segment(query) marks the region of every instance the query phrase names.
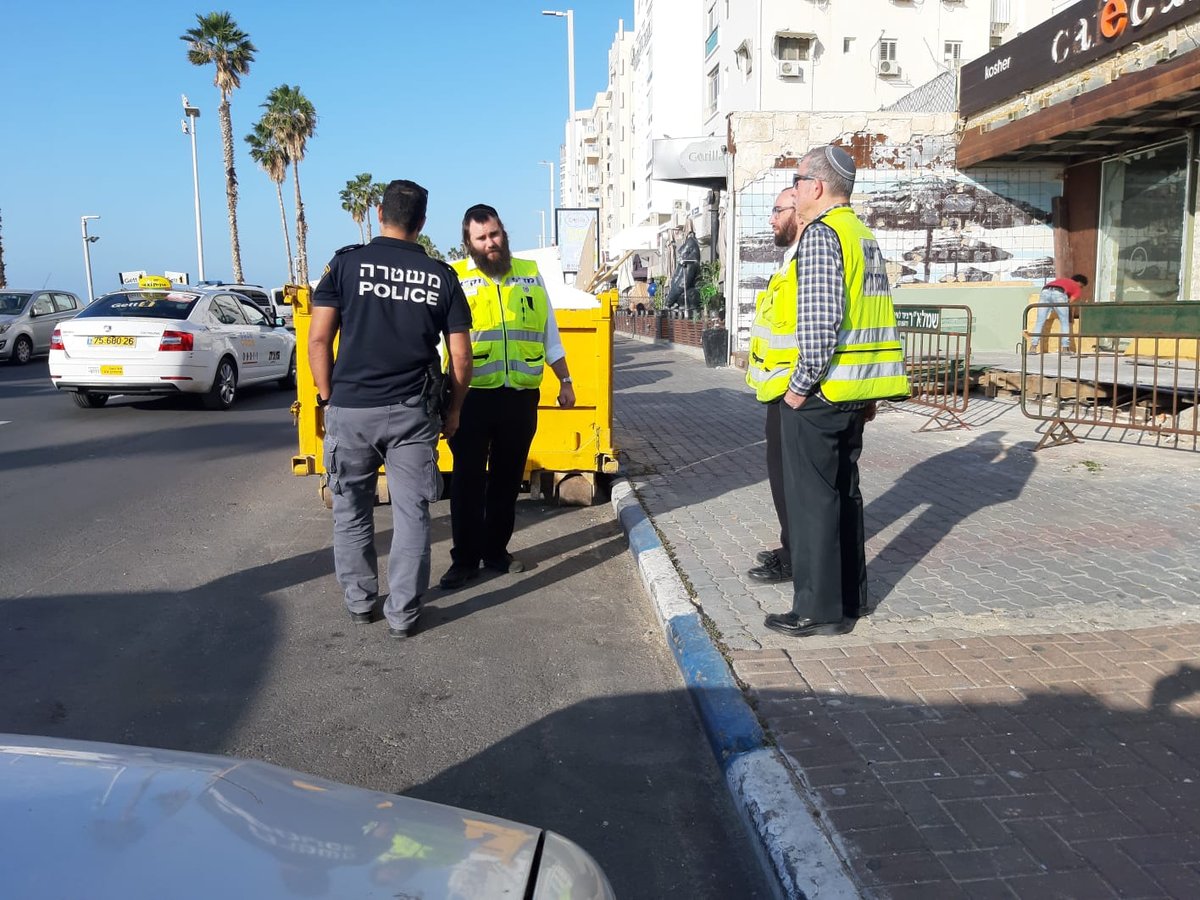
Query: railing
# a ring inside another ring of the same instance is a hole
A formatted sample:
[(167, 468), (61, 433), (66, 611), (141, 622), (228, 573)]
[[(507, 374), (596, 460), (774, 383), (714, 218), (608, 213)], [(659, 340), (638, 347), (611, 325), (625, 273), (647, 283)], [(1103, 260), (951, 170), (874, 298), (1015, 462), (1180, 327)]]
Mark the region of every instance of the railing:
[[(1200, 302), (1106, 303), (1069, 304), (1079, 315), (1077, 328), (1064, 328), (1060, 322), (1044, 335), (1050, 316), (1041, 310), (1053, 311), (1056, 322), (1062, 305), (1032, 304), (1026, 308), (1021, 370), (1021, 408), (1027, 417), (1051, 423), (1036, 448), (1079, 441), (1074, 429), (1085, 426), (1151, 432), (1177, 446), (1184, 437), (1195, 451), (1200, 443)], [(1043, 328), (1030, 330), (1030, 323), (1042, 322)]]
[(968, 407), (971, 348), (972, 314), (968, 306), (920, 306), (899, 304), (895, 306), (897, 322), (904, 348), (906, 369), (912, 392), (908, 402), (932, 409), (934, 413), (918, 431), (969, 428), (962, 418)]
[(685, 314), (679, 311), (648, 310), (641, 313), (629, 310), (618, 310), (614, 316), (616, 332), (668, 341), (686, 346), (703, 347), (703, 331), (713, 325), (717, 321), (698, 312)]

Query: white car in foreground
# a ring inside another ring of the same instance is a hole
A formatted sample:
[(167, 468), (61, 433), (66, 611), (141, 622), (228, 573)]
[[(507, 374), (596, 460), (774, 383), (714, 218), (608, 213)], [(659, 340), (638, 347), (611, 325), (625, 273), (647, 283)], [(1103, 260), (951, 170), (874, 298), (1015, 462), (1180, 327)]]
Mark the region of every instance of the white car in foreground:
[(199, 288), (152, 290), (134, 288), (103, 295), (77, 316), (54, 329), (49, 356), (50, 379), (58, 390), (71, 392), (77, 405), (88, 409), (103, 406), (111, 395), (145, 395), (198, 394), (209, 409), (229, 409), (242, 386), (272, 381), (287, 389), (296, 386), (296, 338), (275, 318), (269, 318), (253, 303), (230, 290)]

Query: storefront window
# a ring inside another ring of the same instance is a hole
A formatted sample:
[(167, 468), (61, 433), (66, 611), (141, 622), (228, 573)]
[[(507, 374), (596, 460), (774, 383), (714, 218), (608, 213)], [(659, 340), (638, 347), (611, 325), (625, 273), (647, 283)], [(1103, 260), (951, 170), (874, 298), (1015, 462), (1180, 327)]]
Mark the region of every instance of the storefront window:
[(1180, 298), (1187, 188), (1188, 142), (1183, 141), (1126, 155), (1103, 163), (1097, 288), (1095, 296), (1098, 301), (1174, 301)]

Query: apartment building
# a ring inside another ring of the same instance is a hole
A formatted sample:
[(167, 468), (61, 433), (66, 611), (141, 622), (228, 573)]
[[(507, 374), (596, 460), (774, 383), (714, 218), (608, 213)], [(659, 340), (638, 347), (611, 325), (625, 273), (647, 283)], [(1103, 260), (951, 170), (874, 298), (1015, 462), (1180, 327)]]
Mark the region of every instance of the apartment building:
[(943, 72), (952, 72), (1045, 18), (1052, 10), (1044, 0), (740, 0), (699, 0), (704, 32), (701, 71), (704, 87), (703, 134), (723, 134), (725, 116), (736, 111), (868, 111), (884, 109)]

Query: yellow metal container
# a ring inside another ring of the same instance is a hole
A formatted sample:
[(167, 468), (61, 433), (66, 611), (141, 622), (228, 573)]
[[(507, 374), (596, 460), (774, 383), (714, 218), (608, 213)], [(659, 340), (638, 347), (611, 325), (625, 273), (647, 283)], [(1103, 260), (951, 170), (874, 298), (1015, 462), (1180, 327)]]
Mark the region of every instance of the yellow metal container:
[[(534, 496), (559, 494), (564, 501), (582, 503), (593, 500), (597, 475), (617, 472), (617, 454), (612, 441), (612, 385), (613, 311), (618, 300), (615, 290), (598, 296), (598, 307), (554, 311), (572, 376), (577, 403), (571, 410), (557, 407), (559, 383), (549, 370), (542, 383), (537, 430), (527, 461), (525, 477)], [(298, 452), (291, 460), (294, 475), (320, 475), (321, 498), (326, 499), (323, 459), (323, 415), (316, 405), (316, 392), (308, 362), (307, 348), (311, 311), (311, 291), (305, 286), (287, 286), (284, 294), (293, 307), (297, 344), (297, 398), (291, 409), (298, 429)], [(452, 454), (444, 440), (439, 442), (439, 467), (445, 474), (452, 470)], [(380, 479), (381, 500), (386, 501), (386, 480)]]

